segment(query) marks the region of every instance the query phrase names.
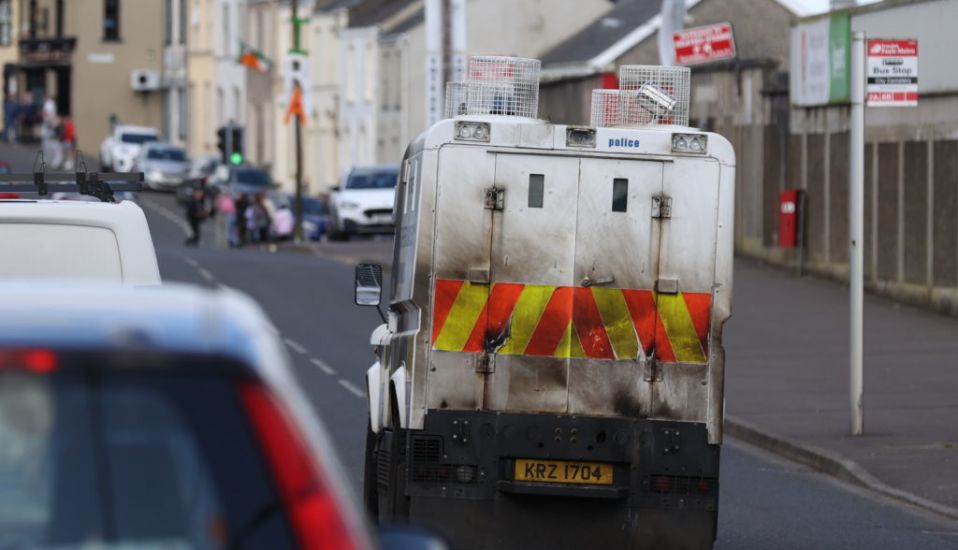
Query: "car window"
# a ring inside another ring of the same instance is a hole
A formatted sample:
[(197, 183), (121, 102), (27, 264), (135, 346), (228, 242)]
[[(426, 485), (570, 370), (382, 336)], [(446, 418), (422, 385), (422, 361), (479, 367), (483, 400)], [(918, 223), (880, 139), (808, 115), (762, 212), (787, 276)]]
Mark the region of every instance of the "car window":
[(261, 187), (267, 187), (271, 185), (270, 176), (264, 171), (252, 169), (242, 169), (234, 171), (233, 181), (243, 185)]
[(303, 208), (305, 213), (316, 215), (325, 215), (328, 213), (326, 203), (320, 200), (311, 198), (303, 198)]
[(276, 512), (277, 494), (231, 381), (221, 377), (198, 374), (179, 376), (98, 371), (94, 369), (50, 374), (0, 373), (0, 548), (65, 548), (94, 546), (112, 548), (225, 548), (230, 543), (247, 543), (255, 547), (290, 548), (293, 540), (285, 519)]
[(137, 133), (122, 133), (119, 140), (123, 143), (132, 144), (141, 144), (159, 140), (157, 136), (153, 134)]
[(396, 186), (398, 178), (398, 171), (391, 171), (367, 172), (351, 173), (346, 184), (346, 189), (390, 189)]
[(172, 148), (151, 148), (147, 154), (147, 158), (153, 160), (162, 160), (182, 162), (186, 161), (186, 156), (183, 150)]

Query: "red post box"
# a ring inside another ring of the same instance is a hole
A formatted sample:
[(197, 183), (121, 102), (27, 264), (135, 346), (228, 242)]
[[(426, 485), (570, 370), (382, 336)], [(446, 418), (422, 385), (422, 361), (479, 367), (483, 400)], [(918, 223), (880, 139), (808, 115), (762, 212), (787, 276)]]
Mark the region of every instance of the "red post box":
[(802, 229), (802, 215), (803, 191), (796, 189), (787, 189), (780, 194), (779, 211), (779, 246), (786, 248), (794, 248), (800, 246), (800, 237)]

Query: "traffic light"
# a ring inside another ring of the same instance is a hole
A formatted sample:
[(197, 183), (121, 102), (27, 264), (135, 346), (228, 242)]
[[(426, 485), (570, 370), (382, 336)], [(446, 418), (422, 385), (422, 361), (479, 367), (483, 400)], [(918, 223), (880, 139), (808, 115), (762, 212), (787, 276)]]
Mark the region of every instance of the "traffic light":
[(217, 137), (217, 148), (220, 154), (221, 161), (225, 164), (228, 160), (229, 146), (227, 142), (227, 127), (221, 127), (216, 131)]
[(244, 149), (244, 129), (240, 126), (231, 126), (231, 139), (230, 141), (231, 149), (229, 157), (229, 163), (235, 165), (243, 164), (245, 160)]

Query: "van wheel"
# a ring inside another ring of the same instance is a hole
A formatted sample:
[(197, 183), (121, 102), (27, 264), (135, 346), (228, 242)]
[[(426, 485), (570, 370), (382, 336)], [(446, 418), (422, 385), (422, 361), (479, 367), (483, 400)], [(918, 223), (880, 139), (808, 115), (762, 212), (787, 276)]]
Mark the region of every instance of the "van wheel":
[(378, 459), (377, 447), (378, 445), (378, 436), (372, 430), (368, 420), (367, 426), (363, 483), (363, 498), (365, 510), (369, 517), (374, 523), (378, 521), (379, 514), (378, 477), (377, 473)]

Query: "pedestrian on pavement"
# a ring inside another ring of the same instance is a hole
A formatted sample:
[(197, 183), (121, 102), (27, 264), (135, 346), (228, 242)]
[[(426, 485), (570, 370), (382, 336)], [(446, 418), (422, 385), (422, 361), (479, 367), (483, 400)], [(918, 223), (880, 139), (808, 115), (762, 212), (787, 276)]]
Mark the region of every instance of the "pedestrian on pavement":
[(4, 121), (3, 138), (6, 143), (13, 143), (16, 139), (16, 127), (19, 109), (19, 105), (15, 96), (13, 93), (8, 93), (5, 98), (3, 106)]
[(235, 208), (236, 232), (238, 246), (242, 246), (246, 244), (249, 234), (247, 224), (247, 215), (250, 205), (249, 196), (245, 193), (240, 193), (234, 203)]
[(62, 127), (57, 113), (56, 104), (52, 96), (47, 96), (43, 104), (41, 112), (41, 135), (43, 155), (49, 165), (54, 168), (60, 168), (63, 161), (61, 144), (62, 134), (60, 128)]
[(234, 201), (229, 192), (221, 192), (217, 195), (216, 202), (216, 209), (219, 214), (219, 221), (217, 226), (224, 232), (228, 246), (232, 248), (237, 247), (239, 244), (236, 227), (236, 206)]
[(63, 117), (63, 133), (62, 144), (64, 160), (63, 165), (63, 169), (72, 170), (75, 164), (76, 142), (75, 135), (75, 127), (71, 117)]
[(200, 226), (204, 220), (208, 217), (208, 211), (206, 205), (206, 200), (204, 191), (200, 188), (195, 188), (190, 200), (187, 205), (186, 217), (192, 231), (192, 235), (184, 243), (188, 246), (198, 246), (200, 238)]
[(269, 228), (271, 224), (271, 220), (265, 203), (266, 199), (265, 193), (258, 193), (250, 206), (248, 207), (246, 215), (248, 228), (252, 235), (254, 242), (267, 242), (269, 238)]

